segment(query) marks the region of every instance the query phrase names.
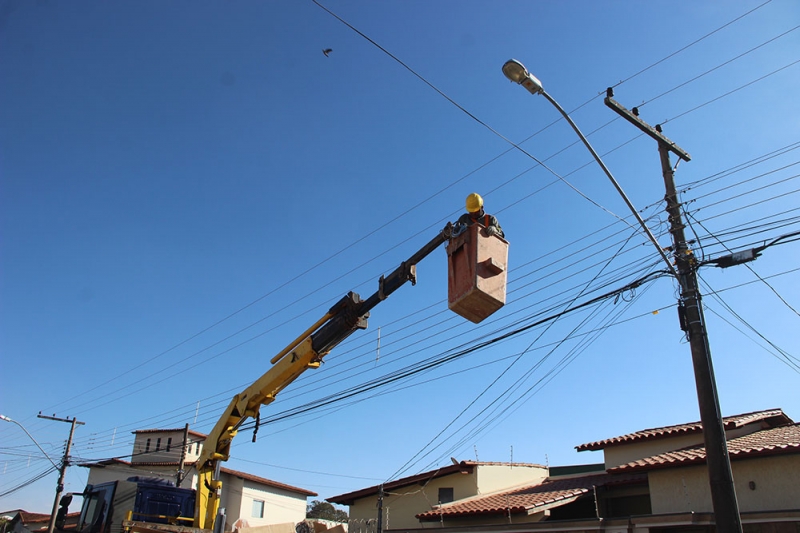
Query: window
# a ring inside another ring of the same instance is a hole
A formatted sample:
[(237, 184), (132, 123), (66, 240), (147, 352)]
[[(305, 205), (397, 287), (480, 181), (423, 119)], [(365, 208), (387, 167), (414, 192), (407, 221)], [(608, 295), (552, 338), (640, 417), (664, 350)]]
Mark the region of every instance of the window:
[(147, 453), (150, 451), (150, 447), (151, 439), (148, 438), (146, 441), (145, 449), (145, 453)]
[(252, 511), (251, 516), (255, 518), (264, 518), (264, 505), (266, 503), (262, 500), (253, 500)]
[(160, 451), (161, 438), (158, 438), (156, 442), (156, 446), (155, 450), (156, 452)]
[(166, 450), (166, 452), (170, 452), (172, 442), (172, 438), (171, 437), (167, 439)]
[(438, 503), (441, 504), (448, 503), (454, 501), (454, 495), (452, 486), (448, 488), (444, 486), (443, 488), (439, 488), (438, 493)]
[(195, 454), (199, 455), (200, 453), (200, 443), (196, 441)]

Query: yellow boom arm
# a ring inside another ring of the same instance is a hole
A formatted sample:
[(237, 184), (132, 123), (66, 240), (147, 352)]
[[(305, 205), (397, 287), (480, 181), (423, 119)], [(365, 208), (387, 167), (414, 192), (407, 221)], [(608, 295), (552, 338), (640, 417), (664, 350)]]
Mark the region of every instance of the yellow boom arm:
[(369, 311), (407, 281), (416, 282), (416, 263), (451, 237), (452, 227), (449, 222), (439, 234), (386, 277), (380, 277), (378, 290), (366, 300), (361, 300), (358, 294), (350, 292), (340, 300), (319, 320), (279, 353), (271, 359), (272, 367), (245, 390), (234, 397), (206, 439), (197, 466), (199, 478), (197, 488), (194, 527), (212, 529), (218, 511), (222, 485), (219, 472), (220, 462), (229, 460), (231, 442), (244, 422), (249, 418), (257, 418), (261, 406), (272, 402), (277, 394), (309, 368), (318, 368), (323, 357), (356, 330), (366, 328)]

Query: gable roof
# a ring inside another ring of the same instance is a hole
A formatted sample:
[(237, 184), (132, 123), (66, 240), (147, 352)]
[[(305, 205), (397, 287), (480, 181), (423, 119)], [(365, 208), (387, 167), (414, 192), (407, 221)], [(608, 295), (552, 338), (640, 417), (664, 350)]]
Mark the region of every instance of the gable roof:
[[(19, 511), (18, 518), (23, 524), (28, 525), (40, 523), (44, 523), (44, 529), (46, 529), (51, 516), (50, 514), (32, 513), (24, 511)], [(73, 512), (66, 515), (66, 519), (75, 518), (79, 516), (81, 512)]]
[(494, 462), (462, 461), (444, 467), (400, 479), (380, 485), (376, 485), (341, 495), (330, 497), (326, 501), (343, 505), (353, 505), (355, 500), (378, 494), (382, 486), (384, 492), (415, 484), (425, 484), (436, 478), (447, 476), (456, 473), (471, 474), (476, 466), (503, 466), (524, 467), (547, 468), (541, 465), (525, 463)]
[[(220, 471), (227, 474), (275, 488), (297, 493), (307, 496), (317, 496), (318, 494), (309, 490), (285, 484), (257, 476), (248, 473), (221, 467)], [(115, 464), (119, 464), (135, 468), (143, 466), (170, 467), (178, 468), (179, 462), (138, 462), (134, 463), (116, 458), (106, 460), (94, 463), (87, 463), (77, 464), (80, 466), (89, 468), (94, 467), (103, 467)], [(183, 463), (185, 467), (191, 467), (196, 465), (196, 461)]]
[[(698, 421), (690, 423), (643, 430), (621, 436), (576, 446), (577, 451), (600, 450), (611, 446), (685, 435), (702, 433), (702, 423)], [(783, 413), (782, 409), (771, 409), (722, 418), (725, 431), (742, 427), (751, 423), (761, 422), (764, 427), (774, 427), (792, 424), (793, 420)]]
[[(800, 453), (800, 424), (791, 425), (763, 430), (727, 441), (728, 452), (731, 460), (746, 459), (771, 455), (794, 454)], [(706, 460), (705, 448), (701, 445), (660, 454), (608, 469), (608, 473), (641, 472), (651, 470), (700, 464), (705, 464)]]
[(242, 479), (259, 483), (277, 488), (281, 488), (288, 491), (299, 493), (309, 496), (318, 496), (317, 493), (304, 489), (288, 485), (264, 478), (247, 473), (230, 469), (221, 466), (221, 472), (227, 473), (227, 474), (242, 478)]
[(647, 484), (646, 474), (619, 475), (595, 474), (568, 478), (549, 478), (539, 484), (483, 496), (479, 496), (438, 506), (431, 510), (415, 516), (421, 521), (431, 521), (446, 518), (465, 517), (479, 515), (502, 515), (538, 512), (570, 503), (593, 491), (594, 487), (629, 484)]
[(25, 524), (33, 522), (49, 521), (51, 514), (36, 513), (30, 512), (20, 509), (17, 510), (8, 512), (3, 514), (12, 514), (16, 513), (14, 519), (21, 522)]

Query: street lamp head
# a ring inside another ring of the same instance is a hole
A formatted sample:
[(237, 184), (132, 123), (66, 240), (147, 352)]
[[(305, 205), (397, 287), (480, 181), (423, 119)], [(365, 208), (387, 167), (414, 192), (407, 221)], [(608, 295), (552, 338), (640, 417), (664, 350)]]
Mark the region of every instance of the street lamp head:
[(0, 414), (0, 420), (11, 422), (14, 421), (8, 417), (4, 415)]
[(520, 84), (533, 94), (539, 94), (543, 92), (543, 88), (541, 82), (534, 76), (529, 73), (522, 63), (514, 59), (509, 60), (503, 65), (502, 70), (505, 76), (511, 81)]

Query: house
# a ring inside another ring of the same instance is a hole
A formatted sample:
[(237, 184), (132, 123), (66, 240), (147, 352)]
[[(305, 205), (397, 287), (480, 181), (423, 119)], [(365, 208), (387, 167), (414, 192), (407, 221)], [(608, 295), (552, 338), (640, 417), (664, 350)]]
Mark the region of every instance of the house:
[[(597, 529), (643, 533), (674, 531), (715, 531), (701, 423), (695, 422), (646, 430), (578, 446), (578, 451), (603, 450), (604, 464), (543, 468), (542, 478), (520, 483), (519, 477), (495, 478), (494, 487), (456, 491), (452, 502), (438, 501), (433, 498), (439, 488), (454, 485), (458, 470), (479, 471), (481, 464), (465, 462), (384, 484), (384, 493), (418, 495), (399, 505), (383, 496), (383, 529), (390, 529), (398, 533), (432, 528), (460, 530), (467, 526), (471, 533), (503, 531), (539, 531), (580, 532)], [(800, 528), (800, 429), (780, 408), (723, 418), (740, 511), (745, 530), (796, 533)], [(379, 486), (328, 498), (330, 502), (351, 506), (351, 531), (373, 531)], [(505, 464), (506, 471), (513, 471), (517, 465)]]
[[(97, 484), (110, 481), (123, 480), (133, 476), (157, 477), (177, 482), (178, 472), (182, 458), (184, 466), (179, 487), (195, 488), (198, 478), (195, 466), (201, 452), (206, 435), (190, 430), (184, 439), (184, 428), (176, 429), (150, 429), (134, 431), (135, 435), (131, 460), (112, 459), (79, 465), (89, 469), (88, 484)], [(318, 496), (314, 492), (221, 466), (220, 472), (223, 485), (220, 506), (226, 509), (226, 532), (238, 528), (302, 522), (305, 518), (308, 497)]]
[(479, 495), (496, 492), (514, 485), (526, 486), (541, 483), (547, 476), (547, 467), (531, 464), (458, 461), (453, 460), (453, 464), (428, 472), (331, 498), (326, 501), (349, 506), (350, 532), (360, 529), (356, 524), (368, 522), (376, 517), (376, 498), (382, 488), (383, 494), (382, 506), (385, 515), (383, 529), (410, 528), (420, 527), (416, 516), (420, 511), (443, 506), (456, 501), (464, 501)]
[[(48, 530), (51, 514), (32, 513), (21, 509), (3, 512), (0, 516), (8, 522), (3, 523), (2, 533), (42, 533)], [(66, 519), (63, 530), (67, 530), (74, 529), (77, 524), (79, 513), (71, 513), (66, 515)]]

